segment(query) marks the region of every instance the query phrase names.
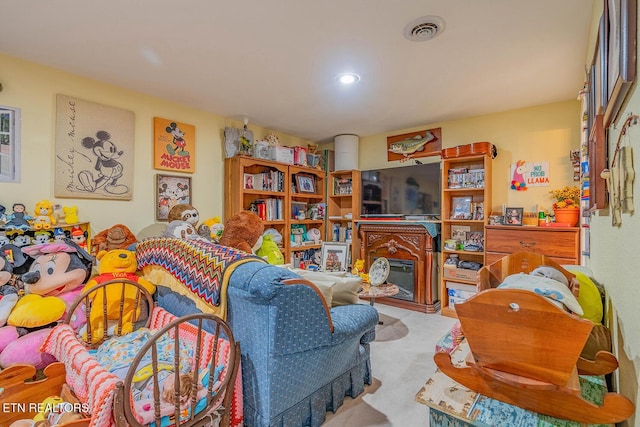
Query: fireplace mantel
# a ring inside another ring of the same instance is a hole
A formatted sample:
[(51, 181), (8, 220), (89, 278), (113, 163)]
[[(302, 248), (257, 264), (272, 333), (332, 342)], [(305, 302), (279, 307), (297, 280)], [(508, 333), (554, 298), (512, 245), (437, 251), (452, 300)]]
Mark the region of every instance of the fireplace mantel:
[(437, 280), (433, 278), (438, 266), (435, 260), (435, 242), (432, 234), (437, 227), (437, 223), (431, 223), (408, 221), (359, 221), (357, 225), (361, 243), (360, 258), (365, 260), (365, 269), (369, 267), (375, 258), (382, 257), (390, 259), (409, 260), (415, 262), (413, 286), (413, 301), (390, 298), (379, 299), (384, 303), (400, 307), (428, 313), (434, 313), (440, 310), (440, 303), (437, 292)]

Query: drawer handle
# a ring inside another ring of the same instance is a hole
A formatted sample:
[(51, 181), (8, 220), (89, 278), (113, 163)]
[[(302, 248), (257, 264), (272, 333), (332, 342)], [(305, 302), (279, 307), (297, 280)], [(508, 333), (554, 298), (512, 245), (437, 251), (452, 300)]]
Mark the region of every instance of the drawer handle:
[(521, 241), (519, 243), (523, 246), (527, 248), (529, 248), (533, 247), (536, 243), (535, 241), (531, 242), (527, 242)]

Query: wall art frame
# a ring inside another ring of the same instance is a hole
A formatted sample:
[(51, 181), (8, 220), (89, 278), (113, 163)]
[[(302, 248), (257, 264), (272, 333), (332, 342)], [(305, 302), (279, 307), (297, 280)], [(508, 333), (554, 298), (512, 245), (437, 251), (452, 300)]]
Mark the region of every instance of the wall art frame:
[(172, 120), (154, 117), (154, 169), (185, 173), (195, 173), (195, 126)]
[(156, 220), (161, 221), (168, 221), (168, 214), (172, 207), (178, 204), (187, 204), (192, 205), (192, 194), (191, 177), (187, 176), (180, 176), (160, 174), (156, 174)]
[(133, 196), (134, 162), (134, 129), (135, 119), (132, 111), (100, 104), (65, 95), (57, 94), (56, 100), (55, 162), (54, 191), (55, 197), (70, 198), (124, 200), (131, 200)]
[(507, 207), (503, 225), (512, 226), (523, 226), (524, 208), (520, 207)]
[(604, 90), (605, 95), (604, 126), (607, 127), (616, 120), (631, 86), (635, 80), (637, 72), (637, 50), (636, 46), (637, 40), (637, 0), (604, 0), (603, 23), (600, 34), (605, 36), (601, 42), (604, 46), (603, 57), (606, 63), (605, 69)]
[(387, 161), (406, 161), (413, 158), (417, 158), (440, 155), (442, 151), (442, 133), (441, 128), (435, 128), (431, 129), (425, 130), (387, 137)]

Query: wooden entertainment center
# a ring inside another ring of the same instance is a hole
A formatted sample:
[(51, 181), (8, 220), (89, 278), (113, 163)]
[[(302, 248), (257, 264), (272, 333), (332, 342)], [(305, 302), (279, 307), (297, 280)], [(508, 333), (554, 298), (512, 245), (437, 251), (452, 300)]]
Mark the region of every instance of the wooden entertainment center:
[[(434, 237), (437, 236), (438, 223), (434, 222), (391, 220), (362, 220), (357, 222), (360, 239), (360, 258), (365, 260), (365, 265), (370, 266), (376, 257), (384, 257), (389, 259), (392, 264), (391, 268), (393, 273), (393, 263), (397, 260), (398, 264), (413, 265), (413, 290), (411, 300), (392, 298), (384, 298), (385, 304), (428, 313), (437, 313), (440, 309), (440, 302), (438, 298), (437, 263)], [(392, 277), (388, 281), (393, 282)]]

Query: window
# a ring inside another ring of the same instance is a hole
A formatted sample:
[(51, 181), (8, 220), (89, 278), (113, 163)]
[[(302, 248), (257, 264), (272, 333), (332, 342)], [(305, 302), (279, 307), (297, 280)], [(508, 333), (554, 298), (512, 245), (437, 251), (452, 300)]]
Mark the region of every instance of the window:
[(20, 163), (20, 110), (16, 108), (0, 106), (0, 182), (20, 182), (20, 176), (19, 169)]

